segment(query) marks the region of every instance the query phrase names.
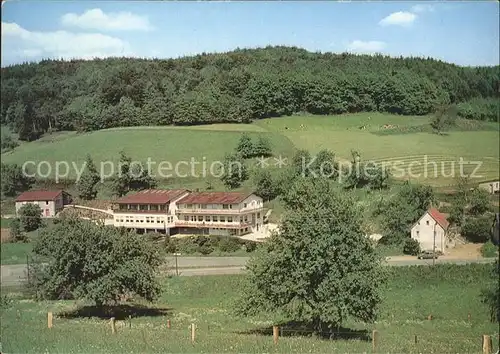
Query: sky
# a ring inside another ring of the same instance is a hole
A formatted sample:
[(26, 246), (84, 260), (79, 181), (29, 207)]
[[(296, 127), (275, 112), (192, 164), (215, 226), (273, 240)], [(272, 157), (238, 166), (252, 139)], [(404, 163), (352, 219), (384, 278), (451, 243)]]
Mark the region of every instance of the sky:
[(499, 65), (499, 3), (495, 1), (454, 2), (450, 1), (402, 1), (341, 1), (277, 1), (217, 2), (181, 1), (177, 2), (121, 1), (58, 1), (2, 0), (1, 66), (50, 58), (67, 59), (118, 56), (171, 58), (202, 53), (230, 51), (238, 48), (250, 48), (278, 45), (296, 46), (312, 51), (343, 53), (348, 52), (370, 54), (379, 53), (395, 56), (410, 56), (431, 57), (464, 66)]

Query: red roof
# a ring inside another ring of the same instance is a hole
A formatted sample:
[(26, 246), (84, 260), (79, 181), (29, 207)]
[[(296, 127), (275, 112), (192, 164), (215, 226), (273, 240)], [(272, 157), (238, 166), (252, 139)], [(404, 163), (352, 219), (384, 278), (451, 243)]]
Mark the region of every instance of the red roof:
[(173, 200), (177, 198), (188, 191), (183, 189), (181, 190), (164, 190), (151, 189), (147, 190), (144, 190), (137, 193), (126, 196), (115, 201), (115, 203), (122, 204), (166, 204)]
[(445, 229), (449, 226), (449, 222), (447, 220), (445, 215), (441, 213), (435, 208), (430, 208), (428, 211), (428, 212), (431, 216), (439, 225)]
[(181, 204), (236, 204), (240, 203), (252, 194), (248, 193), (234, 192), (193, 192), (177, 202)]
[(33, 191), (28, 191), (24, 192), (16, 198), (16, 202), (31, 201), (52, 201), (56, 199), (63, 191), (61, 190), (51, 190), (53, 191), (45, 190), (31, 190)]

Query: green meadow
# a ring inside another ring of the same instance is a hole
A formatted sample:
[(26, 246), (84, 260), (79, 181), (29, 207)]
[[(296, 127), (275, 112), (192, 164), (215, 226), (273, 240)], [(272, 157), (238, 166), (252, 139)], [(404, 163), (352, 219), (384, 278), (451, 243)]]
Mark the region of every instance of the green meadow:
[[(46, 136), (36, 142), (24, 143), (12, 151), (1, 155), (3, 162), (21, 164), (27, 161), (46, 161), (51, 165), (53, 177), (56, 161), (64, 161), (81, 167), (87, 153), (91, 155), (96, 163), (107, 162), (117, 164), (119, 151), (123, 150), (135, 160), (146, 162), (150, 158), (154, 172), (161, 161), (169, 161), (162, 165), (165, 173), (175, 174), (176, 163), (180, 174), (193, 178), (190, 160), (195, 161), (194, 173), (199, 177), (204, 169), (209, 175), (211, 166), (216, 171), (218, 165), (213, 161), (220, 161), (225, 154), (233, 151), (242, 132), (248, 132), (253, 139), (260, 135), (268, 137), (272, 144), (274, 154), (290, 158), (297, 149), (307, 149), (313, 154), (322, 149), (331, 149), (339, 160), (350, 160), (351, 150), (359, 151), (363, 159), (383, 163), (394, 171), (397, 178), (415, 180), (437, 186), (451, 185), (454, 181), (453, 173), (457, 174), (460, 170), (460, 158), (464, 160), (463, 171), (471, 173), (479, 163), (476, 182), (498, 178), (499, 162), (499, 132), (497, 123), (478, 122), (459, 120), (458, 126), (443, 135), (434, 134), (429, 128), (429, 117), (400, 116), (375, 113), (360, 113), (334, 116), (296, 116), (258, 120), (250, 124), (220, 124), (184, 127), (137, 127), (109, 129), (89, 133), (61, 132)], [(70, 178), (76, 177), (75, 170), (71, 167), (69, 173)], [(109, 165), (104, 165), (103, 173), (111, 172)], [(42, 173), (48, 172), (46, 164), (42, 169)], [(66, 170), (62, 165), (60, 170), (63, 174)]]
[[(2, 289), (8, 300), (1, 312), (2, 352), (15, 353), (141, 353), (152, 352), (205, 353), (209, 352), (294, 353), (372, 352), (371, 334), (375, 328), (379, 334), (378, 353), (481, 353), (481, 339), (484, 334), (492, 336), (494, 353), (498, 348), (498, 324), (490, 322), (488, 308), (481, 301), (481, 291), (492, 284), (491, 265), (478, 264), (465, 266), (450, 265), (401, 267), (391, 268), (389, 282), (384, 286), (379, 318), (371, 325), (348, 320), (335, 336), (321, 336), (288, 324), (283, 324), (278, 343), (273, 345), (271, 326), (275, 324), (270, 316), (242, 317), (235, 316), (232, 310), (238, 303), (238, 292), (244, 276), (175, 277), (162, 280), (163, 294), (156, 303), (148, 305), (139, 301), (126, 304), (105, 315), (81, 301), (54, 301), (34, 302), (18, 289)], [(54, 312), (54, 328), (47, 329), (47, 311)], [(109, 316), (115, 316), (117, 333), (111, 334)], [(195, 343), (191, 343), (190, 326), (196, 324)], [(169, 319), (172, 328), (166, 328)]]

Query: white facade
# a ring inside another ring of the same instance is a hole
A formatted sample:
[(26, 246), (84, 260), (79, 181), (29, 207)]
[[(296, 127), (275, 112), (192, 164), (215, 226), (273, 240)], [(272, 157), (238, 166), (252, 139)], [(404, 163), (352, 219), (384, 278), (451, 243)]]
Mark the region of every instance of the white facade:
[(207, 229), (207, 233), (213, 235), (240, 235), (252, 232), (257, 232), (262, 228), (264, 215), (263, 214), (263, 203), (262, 198), (252, 194), (240, 203), (232, 204), (179, 204), (177, 211), (179, 218), (176, 225), (182, 228), (190, 228)]
[[(176, 202), (187, 195), (189, 193), (186, 192), (165, 205), (145, 205), (147, 209), (145, 210), (114, 210), (113, 213), (114, 227), (122, 227), (139, 229), (160, 231), (164, 231), (168, 234), (170, 233), (170, 229), (175, 227), (178, 219), (176, 214), (177, 208)], [(135, 203), (131, 203), (131, 205), (138, 205)]]
[(59, 211), (63, 209), (63, 195), (62, 193), (54, 200), (48, 200), (26, 201), (18, 201), (15, 203), (16, 215), (19, 215), (19, 209), (26, 204), (34, 204), (39, 206), (42, 211), (42, 218), (51, 218), (55, 216)]
[(411, 232), (411, 237), (419, 242), (422, 251), (428, 250), (430, 251), (434, 250), (444, 252), (447, 245), (446, 230), (431, 216), (429, 212), (426, 212), (416, 224), (412, 227)]
[(491, 194), (492, 194), (500, 192), (500, 182), (498, 181), (490, 181), (492, 182), (487, 182), (479, 184), (479, 188), (483, 189), (487, 191)]

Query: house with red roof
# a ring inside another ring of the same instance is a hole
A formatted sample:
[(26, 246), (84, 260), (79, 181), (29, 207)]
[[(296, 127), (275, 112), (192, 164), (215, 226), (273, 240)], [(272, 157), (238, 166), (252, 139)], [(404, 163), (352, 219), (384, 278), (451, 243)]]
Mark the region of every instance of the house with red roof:
[(164, 232), (169, 235), (178, 233), (184, 234), (225, 235), (242, 235), (261, 229), (264, 220), (262, 198), (250, 193), (232, 192), (191, 192), (187, 190), (156, 190), (152, 189), (138, 192), (124, 197), (115, 201), (113, 209), (114, 225), (118, 227), (123, 227), (145, 232), (149, 231)]
[(176, 224), (178, 227), (178, 233), (193, 233), (193, 229), (198, 233), (214, 235), (231, 235), (240, 236), (252, 232), (257, 232), (262, 228), (264, 216), (263, 209), (263, 199), (251, 193), (235, 192), (213, 192), (192, 192), (177, 202), (178, 207), (177, 212), (179, 218)]
[(451, 244), (447, 236), (449, 225), (445, 215), (441, 213), (435, 208), (430, 208), (413, 226), (411, 229), (411, 237), (420, 243), (421, 250), (440, 251), (444, 253), (446, 248), (450, 246)]
[(30, 190), (23, 193), (16, 198), (15, 201), (16, 214), (18, 215), (21, 207), (26, 204), (35, 204), (39, 206), (42, 211), (42, 217), (47, 218), (55, 217), (57, 213), (63, 209), (64, 205), (71, 202), (71, 196), (66, 192), (62, 190)]

